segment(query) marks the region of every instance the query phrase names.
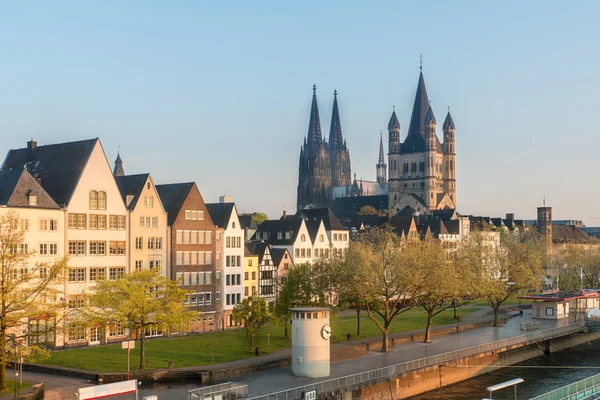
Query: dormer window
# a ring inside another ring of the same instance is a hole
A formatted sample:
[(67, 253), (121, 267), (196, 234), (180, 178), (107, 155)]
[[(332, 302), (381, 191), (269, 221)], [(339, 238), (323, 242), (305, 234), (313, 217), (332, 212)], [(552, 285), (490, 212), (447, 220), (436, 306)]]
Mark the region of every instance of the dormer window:
[(263, 239), (262, 238), (262, 234), (261, 232), (257, 232), (256, 234), (256, 238), (259, 240)]
[(37, 196), (34, 194), (30, 193), (28, 196), (29, 204), (31, 206), (36, 206), (37, 204)]
[(283, 238), (283, 232), (279, 231), (277, 234), (279, 240), (282, 240)]
[(291, 235), (291, 232), (290, 231), (286, 231), (285, 234), (285, 239), (290, 239)]

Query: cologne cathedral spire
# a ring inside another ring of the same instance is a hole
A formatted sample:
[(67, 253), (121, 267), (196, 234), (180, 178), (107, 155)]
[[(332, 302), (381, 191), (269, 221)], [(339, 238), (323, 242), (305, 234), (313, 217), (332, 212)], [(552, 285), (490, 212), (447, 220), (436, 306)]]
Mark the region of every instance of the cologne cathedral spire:
[(342, 135), (341, 125), (338, 106), (337, 95), (337, 90), (334, 90), (334, 99), (330, 130), (329, 137), (329, 143), (332, 149), (342, 147), (344, 143)]
[(329, 139), (329, 152), (331, 163), (331, 169), (332, 187), (350, 185), (351, 181), (351, 169), (349, 152), (342, 134), (339, 110), (337, 96), (337, 90), (334, 90), (334, 98)]
[(316, 94), (316, 85), (313, 85), (313, 92), (311, 109), (307, 139), (309, 146), (313, 143), (322, 143), (322, 138), (320, 122), (318, 106)]

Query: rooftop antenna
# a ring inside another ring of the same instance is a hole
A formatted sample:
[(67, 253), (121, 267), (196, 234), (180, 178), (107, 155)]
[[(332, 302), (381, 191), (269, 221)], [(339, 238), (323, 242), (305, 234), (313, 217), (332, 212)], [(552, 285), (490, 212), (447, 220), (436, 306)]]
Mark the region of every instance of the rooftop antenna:
[(544, 192), (543, 202), (543, 206), (546, 207), (546, 196)]
[(422, 72), (423, 61), (423, 57), (421, 53), (420, 55), (420, 69)]

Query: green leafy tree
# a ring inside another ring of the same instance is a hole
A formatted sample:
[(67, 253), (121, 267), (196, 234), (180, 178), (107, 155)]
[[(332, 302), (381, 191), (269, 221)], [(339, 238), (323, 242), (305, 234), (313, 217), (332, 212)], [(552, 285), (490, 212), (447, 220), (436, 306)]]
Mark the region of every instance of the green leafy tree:
[(463, 297), (463, 293), (468, 289), (469, 283), (464, 280), (465, 277), (454, 258), (449, 255), (438, 240), (430, 239), (413, 244), (413, 248), (417, 253), (417, 265), (422, 271), (419, 275), (423, 277), (423, 281), (419, 292), (414, 295), (416, 304), (420, 305), (427, 313), (427, 321), (424, 342), (428, 344), (431, 340), (431, 331), (434, 317), (445, 310), (454, 306), (459, 298)]
[(312, 269), (310, 264), (304, 263), (290, 268), (287, 272), (285, 282), (281, 285), (279, 293), (274, 309), (274, 314), (277, 319), (284, 327), (284, 334), (287, 339), (288, 336), (288, 322), (291, 317), (291, 313), (288, 308), (318, 306), (322, 305), (321, 301), (322, 293), (317, 289)]
[(364, 205), (366, 206), (361, 207), (358, 213), (358, 215), (379, 215), (379, 212), (373, 206), (369, 205)]
[(532, 232), (517, 234), (501, 233), (485, 231), (472, 232), (463, 249), (469, 253), (467, 257), (475, 270), (479, 270), (481, 281), (480, 291), (487, 299), (490, 306), (494, 312), (494, 326), (499, 326), (499, 318), (501, 307), (511, 296), (524, 293), (528, 290), (540, 290), (544, 273), (542, 267), (545, 256), (544, 247), (537, 234)]
[(183, 305), (186, 292), (178, 287), (177, 283), (160, 274), (157, 269), (132, 272), (121, 279), (101, 281), (97, 284), (90, 295), (88, 318), (109, 325), (122, 323), (137, 331), (140, 342), (140, 369), (145, 368), (145, 333), (146, 329), (158, 327), (164, 328), (178, 326), (191, 322), (196, 314)]
[(423, 279), (419, 274), (423, 271), (418, 268), (418, 252), (412, 242), (407, 241), (402, 242), (389, 226), (379, 228), (375, 228), (359, 237), (357, 241), (351, 242), (342, 268), (337, 269), (338, 276), (336, 280), (343, 286), (344, 293), (355, 292), (365, 304), (368, 316), (380, 330), (382, 334), (382, 352), (389, 352), (388, 339), (392, 324), (398, 315), (407, 311), (413, 306), (413, 295), (420, 292)]
[(11, 212), (0, 214), (0, 390), (4, 390), (7, 384), (6, 366), (20, 341), (29, 338), (27, 352), (22, 354), (29, 360), (44, 358), (50, 355), (42, 345), (32, 344), (53, 337), (62, 317), (62, 307), (60, 303), (50, 301), (54, 294), (59, 293), (67, 265), (67, 258), (58, 259), (52, 262), (31, 264), (30, 259), (35, 253), (24, 246), (26, 231), (21, 228), (21, 220), (19, 212)]
[(256, 212), (252, 214), (252, 217), (254, 221), (257, 225), (259, 225), (266, 220), (268, 220), (269, 219), (267, 214), (263, 212)]
[(560, 277), (559, 284), (560, 288), (567, 290), (576, 290), (582, 288), (600, 288), (600, 256), (596, 246), (585, 244), (566, 244), (561, 254), (557, 256), (557, 261), (560, 266)]
[(252, 352), (254, 341), (254, 337), (257, 331), (268, 322), (271, 320), (271, 316), (268, 305), (263, 298), (255, 297), (246, 297), (238, 304), (233, 308), (233, 318), (236, 324), (243, 324), (250, 352)]

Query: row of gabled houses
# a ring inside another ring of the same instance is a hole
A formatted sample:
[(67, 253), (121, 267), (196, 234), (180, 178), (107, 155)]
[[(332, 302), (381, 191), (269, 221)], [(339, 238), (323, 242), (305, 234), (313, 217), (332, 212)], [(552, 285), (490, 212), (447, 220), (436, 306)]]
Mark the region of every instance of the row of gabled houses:
[[(63, 286), (53, 288), (46, 300), (63, 306), (67, 316), (64, 320), (65, 328), (61, 334), (53, 335), (50, 345), (56, 348), (98, 344), (127, 339), (128, 331), (122, 327), (83, 326), (76, 321), (77, 309), (85, 306), (85, 293), (99, 281), (120, 278), (135, 270), (156, 269), (162, 274), (178, 282), (188, 293), (185, 303), (198, 314), (190, 330), (203, 331), (233, 327), (232, 309), (246, 296), (260, 296), (270, 302), (274, 301), (287, 270), (296, 263), (312, 262), (318, 258), (342, 252), (348, 247), (349, 233), (328, 210), (310, 210), (305, 215), (283, 216), (280, 220), (266, 221), (257, 227), (251, 215), (240, 215), (234, 203), (225, 195), (219, 203), (205, 203), (197, 184), (193, 182), (156, 184), (150, 173), (126, 175), (119, 154), (112, 169), (99, 140), (95, 139), (39, 146), (31, 139), (25, 148), (9, 150), (0, 169), (0, 213), (17, 212), (20, 220), (18, 228), (25, 231), (24, 247), (34, 252), (28, 263), (50, 262), (68, 256), (68, 269)], [(160, 329), (146, 331), (145, 336), (160, 336), (166, 334)]]

